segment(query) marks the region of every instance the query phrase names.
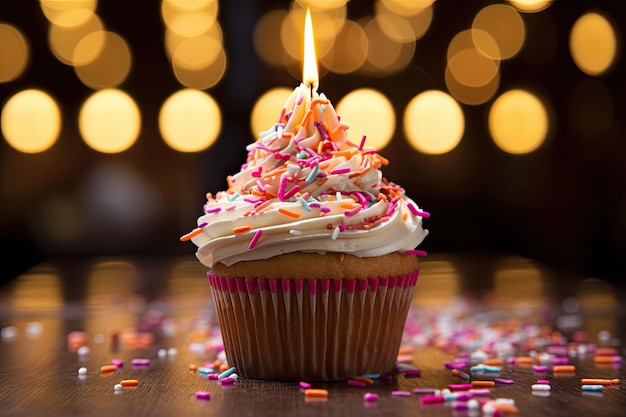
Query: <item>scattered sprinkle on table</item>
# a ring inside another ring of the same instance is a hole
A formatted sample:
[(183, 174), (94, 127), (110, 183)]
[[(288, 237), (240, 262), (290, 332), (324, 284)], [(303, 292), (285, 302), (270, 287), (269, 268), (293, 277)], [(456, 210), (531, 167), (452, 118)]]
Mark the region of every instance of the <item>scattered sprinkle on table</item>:
[(397, 391), (392, 391), (391, 394), (393, 396), (405, 397), (409, 397), (411, 396), (411, 392), (410, 391), (396, 390)]
[(325, 389), (316, 389), (310, 388), (305, 390), (305, 394), (304, 392), (305, 397), (320, 398), (324, 398), (328, 397), (328, 391)]
[(374, 402), (377, 401), (378, 397), (378, 394), (374, 393), (365, 393), (363, 397), (364, 401), (370, 402)]
[(195, 393), (197, 399), (205, 400), (209, 400), (211, 397), (211, 393), (207, 391), (197, 391), (196, 394)]
[(100, 367), (100, 369), (101, 373), (105, 373), (112, 372), (116, 371), (118, 369), (116, 365), (104, 365)]

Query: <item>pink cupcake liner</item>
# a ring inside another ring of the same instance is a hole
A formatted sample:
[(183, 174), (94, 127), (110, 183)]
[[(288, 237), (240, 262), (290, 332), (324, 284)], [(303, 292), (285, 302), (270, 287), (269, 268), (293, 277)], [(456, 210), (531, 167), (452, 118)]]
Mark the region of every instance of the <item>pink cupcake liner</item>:
[(250, 378), (280, 380), (346, 380), (363, 374), (387, 372), (394, 368), (403, 330), (419, 270), (409, 275), (358, 280), (333, 280), (329, 279), (307, 280), (292, 279), (287, 280), (228, 278), (215, 276), (209, 271), (208, 278), (219, 318), (226, 356), (230, 365), (236, 367), (239, 375)]

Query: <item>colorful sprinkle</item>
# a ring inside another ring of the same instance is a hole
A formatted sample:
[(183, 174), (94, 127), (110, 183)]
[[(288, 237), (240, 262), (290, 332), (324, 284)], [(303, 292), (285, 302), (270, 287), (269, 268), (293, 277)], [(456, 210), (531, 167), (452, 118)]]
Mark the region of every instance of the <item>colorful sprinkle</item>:
[(347, 383), (347, 385), (355, 387), (359, 387), (364, 388), (368, 385), (366, 383), (362, 381), (352, 380), (348, 380)]
[(365, 393), (363, 397), (364, 401), (370, 402), (374, 402), (378, 400), (378, 394), (374, 393)]
[(258, 229), (255, 233), (250, 242), (248, 246), (249, 249), (253, 249), (257, 244), (263, 232), (262, 229)]
[(128, 387), (137, 386), (139, 383), (139, 381), (135, 379), (125, 379), (127, 380), (123, 380), (119, 383), (124, 387)]
[(311, 384), (307, 382), (301, 381), (299, 383), (299, 387), (303, 389), (307, 389), (311, 388)]
[(205, 400), (209, 400), (211, 397), (211, 393), (207, 391), (199, 391), (195, 393), (197, 399)]
[(234, 233), (232, 234), (238, 234), (246, 232), (250, 230), (252, 228), (249, 226), (240, 226), (233, 228), (232, 232)]
[(299, 218), (300, 216), (300, 214), (296, 212), (283, 208), (279, 208), (278, 211), (282, 214), (286, 215), (293, 218)]
[(202, 228), (198, 227), (197, 227), (190, 232), (180, 237), (180, 241), (187, 241), (196, 236), (202, 233)]
[(328, 390), (324, 389), (318, 389), (308, 388), (310, 389), (306, 389), (304, 393), (305, 397), (325, 398), (328, 397)]

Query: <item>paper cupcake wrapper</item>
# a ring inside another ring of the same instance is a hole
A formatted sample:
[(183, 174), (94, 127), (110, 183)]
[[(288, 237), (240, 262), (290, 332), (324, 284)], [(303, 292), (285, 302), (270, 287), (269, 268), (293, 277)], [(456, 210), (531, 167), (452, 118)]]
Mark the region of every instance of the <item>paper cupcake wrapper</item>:
[(359, 280), (342, 279), (286, 280), (227, 278), (216, 276), (209, 272), (208, 277), (217, 311), (226, 354), (229, 364), (236, 367), (241, 376), (260, 379), (283, 380), (346, 380), (363, 374), (389, 372), (395, 364), (409, 307), (419, 270), (409, 275)]

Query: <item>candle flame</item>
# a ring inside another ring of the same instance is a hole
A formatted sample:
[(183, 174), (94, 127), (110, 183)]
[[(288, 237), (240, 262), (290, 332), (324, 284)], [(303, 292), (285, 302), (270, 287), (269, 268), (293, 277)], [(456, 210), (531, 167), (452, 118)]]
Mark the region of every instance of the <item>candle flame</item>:
[(317, 62), (314, 40), (313, 27), (309, 8), (307, 8), (305, 20), (304, 37), (304, 51), (303, 74), (303, 81), (307, 86), (311, 86), (315, 89), (317, 88), (319, 81)]

